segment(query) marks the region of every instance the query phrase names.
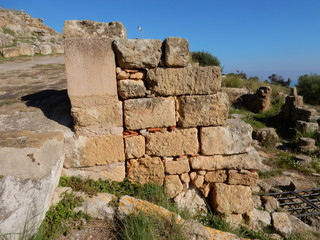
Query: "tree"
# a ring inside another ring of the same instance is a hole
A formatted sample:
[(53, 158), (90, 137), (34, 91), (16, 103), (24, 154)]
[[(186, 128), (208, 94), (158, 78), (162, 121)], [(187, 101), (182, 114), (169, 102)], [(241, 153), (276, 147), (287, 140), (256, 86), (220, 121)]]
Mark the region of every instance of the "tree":
[(200, 66), (220, 66), (220, 62), (217, 57), (216, 57), (209, 53), (204, 51), (194, 51), (196, 52), (191, 52), (191, 55), (192, 61), (197, 62), (198, 62)]
[(307, 74), (299, 77), (297, 87), (299, 95), (302, 95), (305, 101), (306, 102), (312, 104), (320, 104), (320, 75), (316, 74), (311, 74), (309, 75)]
[(291, 80), (289, 77), (287, 81), (285, 81), (283, 77), (281, 75), (273, 74), (269, 76), (268, 79), (269, 79), (271, 83), (282, 86), (289, 87), (291, 82)]

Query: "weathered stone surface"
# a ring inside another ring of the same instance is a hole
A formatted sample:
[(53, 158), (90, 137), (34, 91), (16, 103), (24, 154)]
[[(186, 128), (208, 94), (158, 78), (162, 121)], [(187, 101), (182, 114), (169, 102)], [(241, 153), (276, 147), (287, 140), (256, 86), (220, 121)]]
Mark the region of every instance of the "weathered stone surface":
[(119, 81), (118, 82), (118, 92), (122, 99), (136, 98), (140, 97), (144, 97), (146, 94), (146, 89), (143, 81), (141, 80), (121, 80)]
[(123, 117), (122, 110), (122, 102), (115, 97), (105, 96), (88, 96), (84, 97), (71, 97), (72, 107), (71, 111), (74, 120), (74, 124), (81, 127), (85, 127), (93, 125), (102, 125), (105, 127), (111, 127), (122, 126), (123, 122), (122, 115)]
[(132, 159), (128, 160), (127, 165), (127, 173), (128, 177), (131, 182), (137, 182), (141, 184), (144, 184), (149, 182), (154, 184), (163, 185), (165, 174), (164, 164), (162, 162), (160, 158), (156, 157), (151, 157), (147, 156), (139, 159)]
[(316, 143), (315, 139), (304, 137), (300, 137), (302, 138), (299, 138), (298, 146), (298, 150), (302, 152), (311, 152), (316, 150), (317, 148), (318, 147), (314, 144)]
[(188, 173), (184, 173), (180, 175), (180, 177), (181, 181), (185, 183), (189, 183), (190, 182), (190, 178)]
[(265, 210), (269, 212), (273, 212), (279, 208), (279, 203), (276, 198), (275, 198), (271, 196), (262, 196), (261, 199), (263, 203)]
[(179, 208), (183, 209), (187, 209), (192, 213), (194, 214), (199, 213), (206, 213), (207, 211), (206, 203), (204, 199), (201, 196), (198, 190), (194, 188), (190, 188), (185, 191), (180, 193), (174, 198), (174, 202), (178, 205)]
[(219, 170), (215, 171), (208, 171), (206, 175), (205, 176), (205, 181), (207, 182), (218, 183), (222, 183), (226, 181), (227, 179), (227, 174), (226, 170)]
[(235, 119), (228, 119), (225, 126), (209, 127), (204, 127), (200, 129), (201, 149), (202, 154), (207, 155), (211, 155), (222, 154), (226, 155), (244, 153), (248, 152), (249, 147), (250, 148), (252, 140), (252, 127), (241, 120)]
[[(227, 94), (229, 98), (230, 103), (234, 103), (243, 95), (245, 95), (249, 93), (249, 90), (246, 88), (235, 88), (223, 87), (222, 86), (221, 91)], [(223, 83), (223, 79), (222, 77), (222, 81)]]
[(139, 136), (134, 136), (125, 138), (125, 151), (126, 159), (134, 158), (138, 158), (142, 157), (145, 153), (145, 138), (141, 135), (137, 135)]
[(273, 128), (263, 128), (259, 129), (255, 129), (252, 133), (252, 138), (256, 140), (260, 143), (266, 145), (275, 145), (275, 144), (279, 139), (278, 134), (277, 134), (275, 129)]
[(231, 185), (239, 185), (252, 186), (256, 185), (257, 181), (259, 177), (258, 173), (256, 172), (243, 173), (239, 172), (236, 170), (229, 170), (228, 173), (228, 181), (227, 183)]
[(122, 23), (120, 22), (110, 22), (108, 23), (91, 21), (87, 20), (77, 21), (79, 20), (69, 20), (64, 22), (64, 25), (63, 34), (65, 38), (76, 37), (88, 38), (92, 37), (101, 38), (122, 39), (127, 37), (126, 30)]
[(175, 126), (176, 123), (175, 118), (175, 102), (173, 97), (169, 97), (167, 98), (150, 98), (132, 99), (124, 101), (124, 122), (127, 129), (133, 130), (149, 128), (160, 127), (164, 127)]
[(20, 49), (17, 47), (9, 47), (7, 48), (3, 48), (1, 49), (1, 53), (3, 57), (8, 58), (20, 56)]
[(12, 234), (9, 239), (17, 239), (24, 234), (28, 233), (30, 236), (36, 232), (50, 205), (51, 198), (59, 180), (64, 157), (64, 145), (63, 134), (58, 132), (51, 132), (33, 133), (29, 131), (14, 131), (9, 136), (1, 132), (0, 147), (0, 208), (0, 234)]
[(40, 53), (43, 55), (47, 55), (52, 54), (52, 50), (51, 45), (47, 44), (42, 44), (38, 47), (40, 48)]
[(247, 215), (250, 225), (257, 226), (261, 225), (264, 226), (269, 226), (271, 223), (271, 216), (269, 212), (265, 211), (258, 210), (256, 209), (252, 209), (254, 210), (248, 213), (247, 214)]
[(300, 131), (303, 132), (315, 132), (319, 130), (319, 124), (315, 122), (310, 122), (302, 121), (298, 120), (297, 122), (297, 126)]
[[(117, 74), (117, 78), (116, 76), (117, 80), (120, 80), (129, 79), (130, 75), (131, 74), (127, 72), (123, 70), (118, 73)], [(119, 69), (121, 69), (120, 67)]]
[(90, 167), (94, 166), (103, 165), (116, 162), (124, 162), (125, 158), (124, 150), (124, 146), (122, 134), (118, 134), (114, 135), (98, 135), (89, 137), (81, 136), (78, 137), (77, 148), (75, 151), (78, 151), (80, 156), (79, 158), (79, 162), (77, 163), (78, 167)]
[(154, 68), (158, 66), (162, 52), (161, 48), (162, 44), (161, 40), (149, 39), (118, 39), (120, 40), (115, 40), (113, 44), (116, 56), (116, 60), (119, 67), (124, 68), (132, 69), (147, 68)]
[(202, 67), (189, 65), (184, 68), (161, 68), (149, 69), (147, 75), (146, 82), (147, 80), (147, 88), (155, 94), (159, 96), (169, 96), (176, 95), (195, 94), (199, 94), (204, 95), (217, 93), (220, 89), (221, 85), (221, 81), (220, 68), (212, 66)]
[(187, 40), (182, 38), (174, 37), (169, 37), (164, 40), (165, 57), (165, 63), (167, 67), (184, 67), (188, 65), (189, 61), (189, 44)]
[(210, 170), (233, 169), (261, 169), (263, 166), (259, 154), (252, 148), (248, 153), (244, 154), (225, 156), (220, 155), (208, 156), (198, 156), (190, 158), (190, 164), (193, 169), (204, 170)]
[(189, 154), (197, 154), (199, 146), (198, 142), (197, 133), (197, 128), (191, 128), (189, 129), (175, 129), (170, 132), (164, 132), (150, 133), (147, 138), (146, 148), (146, 152), (148, 155), (165, 156), (175, 156)]
[(131, 73), (130, 75), (130, 79), (139, 80), (144, 79), (146, 75), (146, 72), (144, 71), (137, 71), (139, 72)]
[(12, 46), (14, 42), (13, 41), (13, 36), (9, 35), (11, 34), (7, 34), (3, 33), (0, 29), (0, 47), (5, 47)]
[(223, 93), (216, 93), (218, 94), (210, 95), (184, 96), (178, 98), (178, 125), (182, 127), (208, 126), (216, 126), (225, 124), (228, 116), (229, 104), (227, 95)]
[(88, 96), (95, 95), (102, 95), (117, 96), (117, 89), (115, 67), (115, 58), (112, 46), (112, 39), (94, 39), (72, 38), (67, 38), (65, 41), (65, 58), (66, 72), (68, 83), (68, 94), (72, 102), (72, 97)]
[(212, 189), (211, 194), (211, 204), (215, 210), (221, 213), (230, 214), (241, 214), (249, 212), (253, 210), (253, 202), (251, 198), (251, 188), (246, 186), (234, 185), (229, 185), (222, 183), (215, 183)]
[(205, 179), (203, 175), (197, 175), (193, 178), (190, 179), (193, 181), (191, 181), (194, 186), (198, 188), (198, 189), (202, 187), (204, 183), (204, 179)]
[(172, 161), (165, 161), (165, 169), (166, 173), (171, 174), (178, 174), (187, 173), (190, 171), (189, 160), (186, 158), (179, 158)]
[(20, 55), (30, 56), (34, 56), (35, 53), (34, 50), (29, 44), (25, 43), (20, 43), (19, 45), (20, 51)]
[(288, 216), (288, 213), (282, 212), (276, 212), (272, 213), (272, 223), (275, 230), (283, 236), (288, 237), (289, 237), (292, 232), (293, 228), (292, 228), (290, 220)]
[(69, 169), (64, 168), (62, 171), (62, 175), (71, 177), (72, 176), (79, 177), (83, 179), (90, 179), (97, 180), (101, 179), (117, 181), (120, 182), (124, 180), (126, 171), (124, 162), (120, 162), (116, 163), (112, 163), (101, 166), (97, 166), (80, 168), (67, 168)]
[(108, 193), (97, 193), (97, 195), (93, 196), (86, 196), (85, 194), (81, 193), (76, 193), (77, 196), (81, 196), (84, 201), (81, 205), (83, 206), (75, 208), (74, 211), (81, 211), (95, 219), (99, 219), (103, 220), (108, 219), (112, 220), (114, 217), (115, 213), (115, 209), (114, 204), (117, 200), (117, 198), (115, 195)]
[(165, 181), (164, 184), (166, 193), (169, 198), (173, 198), (183, 191), (183, 186), (178, 175), (168, 175), (165, 177)]

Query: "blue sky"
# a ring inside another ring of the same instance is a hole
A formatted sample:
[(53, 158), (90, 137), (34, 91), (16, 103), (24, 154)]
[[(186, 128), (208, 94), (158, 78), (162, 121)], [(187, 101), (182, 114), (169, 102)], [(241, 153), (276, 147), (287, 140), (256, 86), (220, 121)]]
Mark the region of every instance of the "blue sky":
[(224, 69), (224, 73), (234, 72), (238, 70), (246, 72), (248, 76), (259, 76), (262, 81), (273, 73), (279, 74), (294, 81), (301, 75), (312, 73), (320, 73), (320, 0), (208, 0), (189, 1), (185, 0), (140, 1), (126, 0), (117, 1), (99, 0), (84, 1), (78, 0), (57, 0), (53, 1), (35, 0), (0, 0), (0, 6), (6, 8), (23, 9), (34, 17), (43, 18), (46, 24), (58, 31), (62, 31), (64, 20), (81, 20), (85, 19), (104, 22), (117, 21), (122, 21), (128, 31), (128, 38), (141, 38), (141, 34), (137, 29), (138, 25), (143, 27), (145, 38), (160, 39), (162, 40), (169, 36), (188, 38), (191, 51), (203, 50), (207, 51), (218, 57)]

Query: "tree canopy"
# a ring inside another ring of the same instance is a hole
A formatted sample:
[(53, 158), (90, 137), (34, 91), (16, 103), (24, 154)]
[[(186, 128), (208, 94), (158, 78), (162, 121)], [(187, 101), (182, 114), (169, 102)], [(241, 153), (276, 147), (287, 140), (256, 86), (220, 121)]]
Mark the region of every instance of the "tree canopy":
[(192, 61), (197, 62), (198, 62), (200, 66), (220, 66), (220, 62), (217, 57), (216, 57), (209, 53), (204, 51), (193, 51), (195, 52), (191, 52), (191, 55)]
[(297, 87), (299, 95), (303, 96), (306, 103), (313, 104), (320, 104), (320, 75), (316, 74), (311, 74), (309, 75), (307, 74), (299, 77)]
[(291, 83), (291, 79), (289, 77), (287, 81), (285, 81), (285, 80), (281, 75), (273, 74), (269, 76), (268, 79), (269, 79), (271, 83), (276, 84), (282, 86), (289, 87)]

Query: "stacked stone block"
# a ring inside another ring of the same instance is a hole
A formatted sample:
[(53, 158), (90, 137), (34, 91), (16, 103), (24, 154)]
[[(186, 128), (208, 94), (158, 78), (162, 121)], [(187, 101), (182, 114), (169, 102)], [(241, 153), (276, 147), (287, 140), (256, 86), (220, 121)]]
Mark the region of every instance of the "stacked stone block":
[[(85, 135), (87, 141), (93, 141), (81, 148), (79, 152), (85, 152), (80, 158), (80, 163), (90, 166), (126, 162), (126, 174), (130, 181), (144, 184), (148, 182), (164, 185), (170, 198), (174, 198), (193, 185), (202, 193), (203, 197), (211, 197), (213, 207), (222, 213), (229, 214), (242, 214), (253, 210), (253, 203), (251, 199), (251, 186), (255, 185), (258, 175), (254, 170), (262, 165), (258, 154), (251, 146), (251, 138), (252, 128), (240, 120), (227, 120), (229, 107), (228, 96), (220, 91), (221, 83), (220, 67), (204, 67), (189, 65), (189, 48), (187, 40), (180, 38), (169, 37), (163, 43), (159, 40), (133, 39), (135, 40), (119, 39), (113, 41), (113, 47), (116, 65), (111, 69), (116, 76), (109, 78), (108, 86), (117, 86), (117, 92), (102, 92), (103, 98), (109, 101), (93, 101), (93, 107), (86, 110), (86, 106), (74, 105), (72, 111), (75, 121), (77, 132)], [(106, 129), (123, 127), (123, 143), (120, 143), (120, 138), (118, 134), (108, 135)], [(116, 119), (120, 111), (122, 115), (123, 126)], [(106, 49), (106, 45), (96, 44), (96, 50)], [(97, 97), (93, 91), (82, 99)], [(98, 71), (98, 75), (103, 81), (104, 74)], [(77, 121), (90, 114), (86, 121)], [(91, 59), (87, 64), (88, 69), (93, 63)], [(74, 78), (67, 78), (72, 82)], [(118, 149), (119, 154), (113, 152)], [(110, 119), (116, 120), (111, 123)]]

